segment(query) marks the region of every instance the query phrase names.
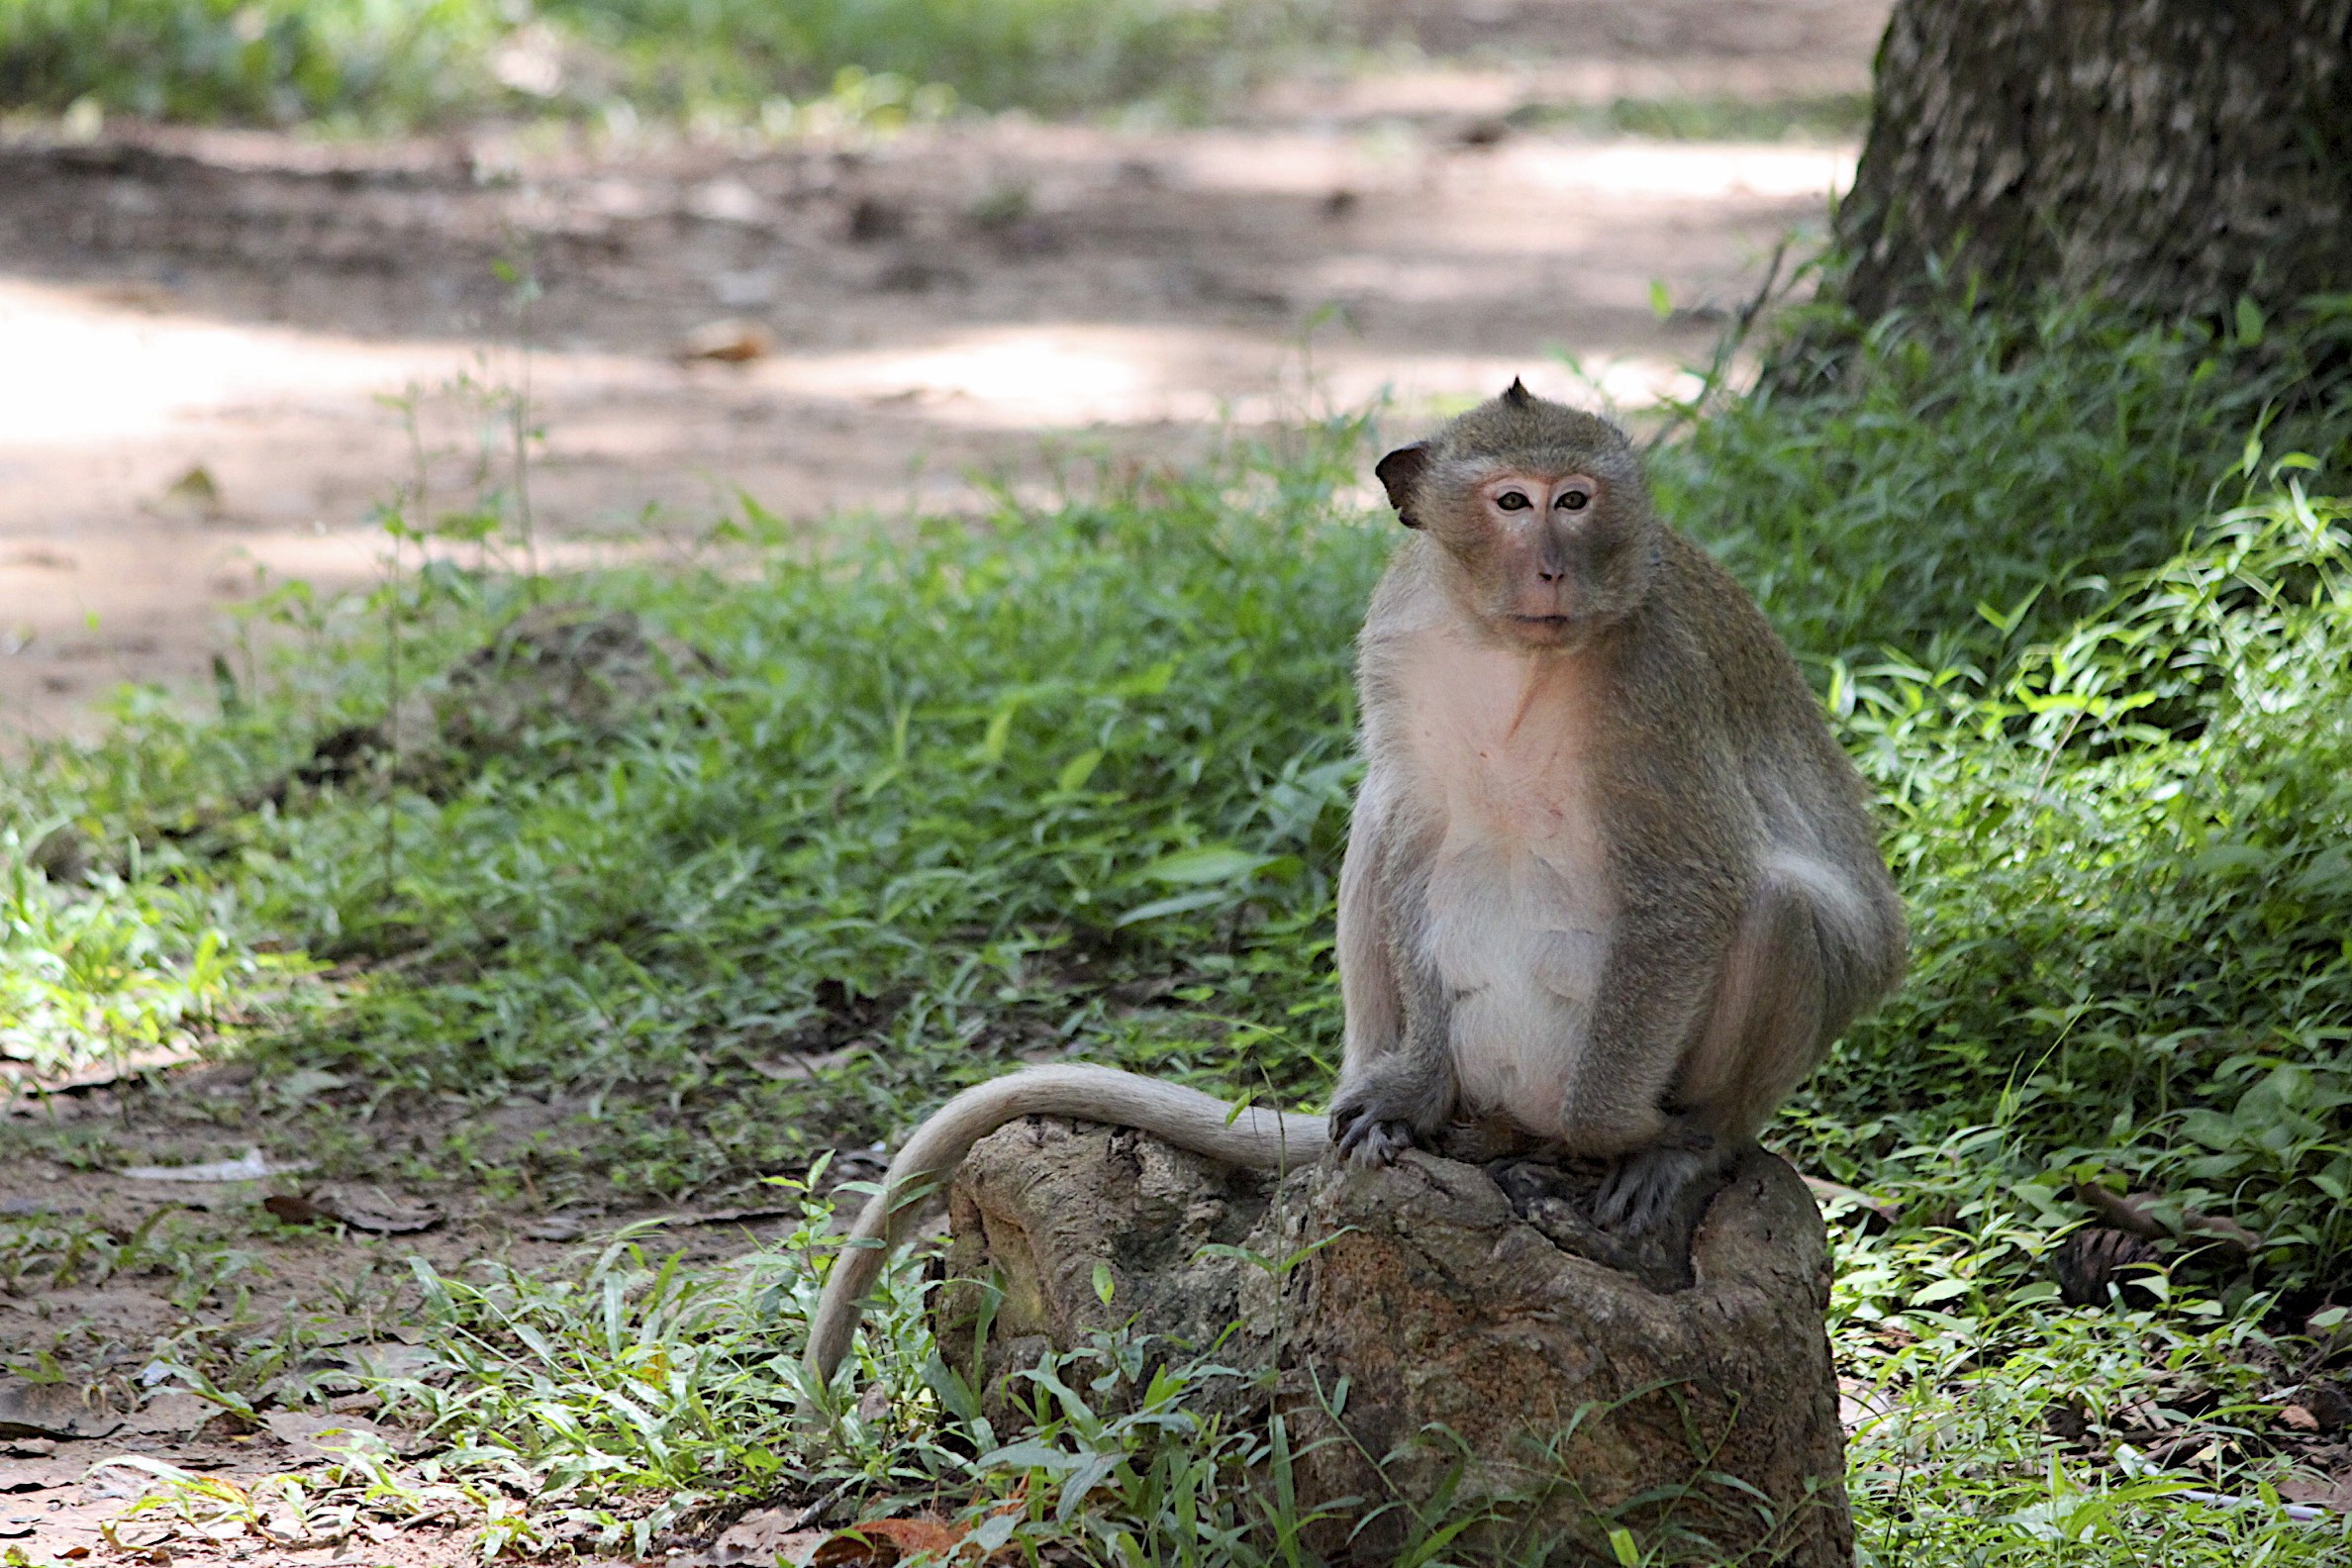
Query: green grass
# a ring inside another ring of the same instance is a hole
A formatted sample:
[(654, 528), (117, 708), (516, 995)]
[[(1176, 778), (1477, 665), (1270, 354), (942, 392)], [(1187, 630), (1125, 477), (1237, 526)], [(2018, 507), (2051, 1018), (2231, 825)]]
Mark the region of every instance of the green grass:
[(1627, 136), (1669, 141), (1729, 141), (1750, 142), (1807, 141), (1857, 142), (1869, 124), (1870, 100), (1867, 94), (1826, 94), (1755, 101), (1728, 97), (1675, 98), (1617, 98), (1604, 105), (1576, 106), (1530, 103), (1512, 113), (1512, 122), (1536, 129), (1567, 128), (1593, 135)]
[[(106, 112), (195, 122), (323, 127), (343, 132), (400, 129), (485, 116), (647, 114), (778, 129), (847, 119), (886, 126), (966, 106), (1067, 116), (1143, 106), (1184, 119), (1232, 103), (1287, 62), (1345, 54), (1361, 30), (1341, 0), (541, 0), (535, 6), (496, 0), (0, 0), (0, 108), (59, 113), (79, 103)], [(1531, 104), (1512, 116), (1519, 125), (1673, 140), (1853, 140), (1867, 123), (1867, 96), (1843, 94), (1752, 102), (1723, 98), (1619, 99), (1591, 108)]]
[[(382, 711), (382, 659), (364, 638), (388, 608), (400, 618), (410, 668), (433, 668), (514, 610), (526, 585), (445, 572), (409, 576), (360, 619), (316, 625), (320, 648), (280, 700), (222, 725), (150, 725), (88, 754), (54, 754), (37, 808), (141, 865), (137, 887), (202, 885), (243, 913), (242, 936), (207, 963), (245, 964), (257, 938), (365, 970), (327, 1016), (266, 1045), (277, 1064), (348, 1074), (375, 1096), (596, 1099), (598, 1141), (487, 1172), (459, 1146), (429, 1151), (414, 1172), (672, 1194), (774, 1169), (838, 1138), (886, 1134), (912, 1097), (999, 1071), (1026, 1052), (1069, 1047), (1223, 1077), (1260, 1071), (1285, 1090), (1318, 1083), (1335, 1035), (1329, 987), (1295, 959), (1326, 918), (1352, 773), (1344, 627), (1359, 612), (1386, 539), (1372, 520), (1337, 516), (1357, 441), (1352, 424), (1139, 492), (1092, 496), (1044, 517), (1005, 511), (980, 536), (954, 524), (817, 556), (756, 517), (729, 530), (707, 573), (621, 572), (546, 590), (633, 610), (693, 643), (714, 665), (620, 737), (540, 734), (434, 793), (297, 789), (281, 810), (236, 807), (302, 760), (304, 739)], [(866, 1038), (874, 1053), (804, 1083), (772, 1081), (756, 1064)]]
[(1924, 319), (1899, 313), (1866, 330), (1825, 307), (1797, 316), (1798, 343), (1837, 344), (1791, 356), (1825, 359), (1822, 388), (1803, 398), (1765, 391), (1717, 409), (1660, 462), (1659, 495), (1669, 513), (1694, 520), (1724, 561), (1773, 612), (1783, 634), (1803, 655), (1868, 658), (1887, 648), (1931, 667), (1982, 659), (2030, 637), (2053, 635), (2109, 601), (2115, 574), (2153, 567), (2178, 548), (2189, 529), (2235, 502), (2250, 468), (2248, 440), (2278, 451), (2304, 448), (2335, 464), (2352, 430), (2352, 409), (2341, 376), (2352, 314), (2339, 299), (2270, 332), (2250, 306), (2233, 333), (2155, 326), (2077, 305), (2052, 305), (2022, 319), (1959, 306)]
[(1985, 679), (1884, 666), (1857, 672), (1852, 732), (1897, 820), (1893, 848), (1917, 915), (1917, 970), (1902, 997), (1853, 1034), (1812, 1097), (1847, 1148), (1911, 1141), (1905, 1124), (1944, 1126), (1953, 1101), (2026, 1130), (2046, 1170), (2110, 1171), (2204, 1209), (2227, 1210), (2270, 1238), (2269, 1262), (2290, 1278), (2342, 1278), (2352, 1244), (2341, 1202), (2352, 1189), (2352, 730), (2347, 673), (2352, 608), (2344, 507), (2307, 500), (2290, 472), (2287, 492), (2233, 512), (2166, 566), (2131, 580), (2111, 607)]
[[(134, 698), (104, 744), (43, 751), (8, 780), (10, 938), (0, 949), (0, 1049), (49, 1064), (173, 1038), (258, 1063), (279, 1141), (345, 1171), (471, 1185), (516, 1206), (721, 1194), (901, 1130), (950, 1089), (1028, 1059), (1071, 1053), (1305, 1104), (1323, 1094), (1337, 1046), (1329, 911), (1353, 771), (1347, 643), (1394, 528), (1354, 509), (1369, 433), (1346, 420), (1228, 449), (1193, 472), (1076, 485), (1063, 501), (812, 542), (753, 512), (713, 531), (702, 566), (532, 582), (437, 567), (341, 606), (289, 591), (270, 609), (296, 632), (286, 663), (205, 722)], [(2277, 1407), (2336, 1362), (2301, 1328), (2352, 1276), (2352, 516), (2335, 492), (2351, 414), (2315, 373), (2341, 323), (2326, 315), (2221, 339), (2130, 329), (2080, 310), (2006, 329), (1957, 316), (1871, 335), (1819, 397), (1738, 402), (1658, 457), (1663, 502), (1761, 591), (1879, 795), (1916, 931), (1912, 979), (1842, 1044), (1774, 1130), (1794, 1159), (1900, 1208), (1881, 1234), (1842, 1222), (1831, 1333), (1876, 1413), (1855, 1439), (1852, 1475), (1868, 1561), (1910, 1564), (2342, 1561), (2345, 1536), (2273, 1508)], [(724, 1495), (852, 1484), (870, 1504), (947, 1499), (1106, 1562), (1147, 1538), (1162, 1561), (1254, 1562), (1275, 1536), (1233, 1480), (1255, 1437), (1203, 1425), (1173, 1386), (1151, 1421), (1122, 1426), (1049, 1401), (1033, 1433), (983, 1431), (926, 1343), (911, 1271), (861, 1353), (886, 1399), (830, 1454), (797, 1434), (795, 1354), (825, 1245), (814, 1211), (797, 1238), (721, 1272), (667, 1264), (641, 1236), (556, 1274), (415, 1269), (369, 1310), (426, 1321), (441, 1367), (390, 1384), (394, 1407), (453, 1444), (426, 1466), (351, 1472), (337, 1508), (443, 1489), (500, 1538), (633, 1541)], [(387, 628), (423, 691), (534, 595), (633, 613), (695, 650), (669, 696), (611, 727), (543, 719), (494, 750), (276, 789), (320, 736), (384, 713)], [(2180, 1246), (2153, 1302), (2068, 1309), (2045, 1277), (2051, 1248), (2088, 1218), (2076, 1185), (2107, 1181), (2241, 1223), (2263, 1236), (2251, 1260)], [(11, 1220), (10, 1279), (139, 1265), (218, 1296), (201, 1258)], [(164, 1347), (191, 1384), (251, 1403), (287, 1365), (287, 1334), (213, 1325)], [(65, 822), (86, 849), (87, 876), (51, 879), (29, 851)], [(495, 1114), (534, 1101), (562, 1113), (530, 1139), (500, 1136)], [(1056, 1487), (1081, 1473), (1111, 1480), (1063, 1519)], [(107, 1157), (57, 1131), (25, 1136), (63, 1159)], [(488, 1480), (539, 1502), (493, 1513)]]
[(648, 113), (779, 121), (792, 102), (825, 99), (880, 123), (954, 104), (1067, 115), (1148, 101), (1185, 115), (1225, 100), (1294, 45), (1327, 36), (1330, 22), (1315, 0), (808, 0), (787, 6), (748, 0), (550, 0), (536, 8), (483, 0), (0, 0), (0, 107), (60, 111), (84, 99), (106, 111), (196, 121), (389, 129), (485, 114), (593, 114), (622, 102)]
[(488, 56), (506, 30), (497, 7), (474, 0), (0, 0), (0, 106), (59, 111), (86, 97), (108, 110), (174, 119), (283, 124), (334, 116), (420, 122), (476, 102), (496, 92)]
[(1330, 22), (1319, 0), (1217, 0), (1203, 5), (1164, 0), (823, 0), (784, 7), (753, 0), (551, 0), (545, 14), (620, 64), (620, 81), (637, 96), (668, 104), (750, 102), (781, 92), (804, 96), (827, 89), (843, 66), (948, 87), (965, 102), (987, 109), (1021, 107), (1046, 113), (1068, 113), (1150, 100), (1190, 113), (1228, 99), (1262, 73), (1271, 52), (1325, 34)]

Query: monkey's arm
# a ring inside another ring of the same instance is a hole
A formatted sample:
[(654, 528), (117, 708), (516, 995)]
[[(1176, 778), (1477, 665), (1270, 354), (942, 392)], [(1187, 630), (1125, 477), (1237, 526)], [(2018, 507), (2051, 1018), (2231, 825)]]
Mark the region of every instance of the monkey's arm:
[(1234, 1165), (1279, 1170), (1313, 1161), (1330, 1134), (1323, 1117), (1234, 1107), (1206, 1093), (1112, 1068), (1068, 1064), (1025, 1069), (959, 1093), (927, 1120), (905, 1143), (843, 1243), (811, 1323), (805, 1363), (815, 1387), (826, 1386), (848, 1348), (869, 1290), (937, 1188), (981, 1137), (1027, 1115), (1055, 1115), (1144, 1130), (1187, 1150)]
[(1396, 1050), (1403, 1036), (1404, 1007), (1389, 941), (1389, 922), (1381, 862), (1395, 792), (1392, 784), (1377, 767), (1366, 774), (1355, 803), (1339, 882), (1336, 913), (1336, 955), (1343, 1010), (1343, 1059), (1346, 1072)]
[(1436, 1131), (1453, 1113), (1456, 1093), (1450, 1046), (1449, 1003), (1442, 980), (1426, 953), (1425, 890), (1436, 833), (1432, 826), (1406, 821), (1393, 783), (1376, 772), (1367, 776), (1351, 827), (1339, 897), (1337, 945), (1345, 1023), (1345, 1058), (1328, 1120), (1340, 1152), (1363, 1164), (1385, 1164), (1418, 1139)]
[(1677, 545), (1688, 599), (1715, 607), (1698, 622), (1704, 666), (1718, 673), (1707, 705), (1727, 714), (1745, 797), (1760, 813), (1760, 832), (1750, 850), (1752, 876), (1721, 963), (1708, 1019), (1683, 1064), (1675, 1096), (1710, 1134), (1736, 1142), (1750, 1139), (1857, 1014), (1896, 985), (1905, 967), (1906, 935), (1903, 905), (1880, 849), (1866, 787), (1829, 727), (1820, 704), (1756, 605), (1704, 553), (1684, 540)]

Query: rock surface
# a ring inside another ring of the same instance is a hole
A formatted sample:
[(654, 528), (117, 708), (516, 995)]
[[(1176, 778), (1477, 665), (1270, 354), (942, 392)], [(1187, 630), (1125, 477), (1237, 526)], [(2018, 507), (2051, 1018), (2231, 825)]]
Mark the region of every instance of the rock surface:
[[(1653, 1561), (1845, 1565), (1853, 1559), (1834, 1380), (1822, 1322), (1830, 1274), (1822, 1223), (1799, 1176), (1774, 1155), (1752, 1153), (1711, 1201), (1694, 1204), (1687, 1271), (1620, 1254), (1564, 1219), (1594, 1175), (1571, 1167), (1537, 1183), (1508, 1161), (1489, 1167), (1415, 1152), (1388, 1171), (1351, 1172), (1323, 1161), (1281, 1179), (1228, 1170), (1131, 1130), (1029, 1119), (978, 1144), (950, 1191), (949, 1285), (936, 1298), (942, 1352), (968, 1376), (981, 1356), (999, 1404), (1002, 1376), (1101, 1329), (1127, 1325), (1277, 1377), (1225, 1396), (1257, 1417), (1277, 1399), (1306, 1450), (1297, 1473), (1304, 1507), (1355, 1498), (1350, 1523), (1393, 1502), (1351, 1539), (1337, 1529), (1316, 1544), (1332, 1560), (1388, 1563), (1458, 1467), (1453, 1511), (1487, 1515), (1458, 1545), (1478, 1556), (1551, 1539), (1553, 1562), (1615, 1561), (1606, 1531), (1621, 1524)], [(1002, 1292), (981, 1344), (988, 1292), (970, 1281), (994, 1279)]]

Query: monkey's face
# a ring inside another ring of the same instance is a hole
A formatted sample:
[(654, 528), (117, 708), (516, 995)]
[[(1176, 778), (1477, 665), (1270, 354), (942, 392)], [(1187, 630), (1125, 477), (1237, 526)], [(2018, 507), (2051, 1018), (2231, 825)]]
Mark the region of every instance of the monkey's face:
[(1579, 468), (1486, 465), (1463, 477), (1456, 505), (1433, 510), (1427, 529), (1460, 566), (1460, 586), (1470, 611), (1502, 640), (1534, 648), (1570, 647), (1630, 610), (1638, 595), (1639, 521), (1647, 513), (1637, 496), (1620, 496), (1609, 477)]
[(1659, 533), (1636, 455), (1621, 432), (1597, 416), (1536, 398), (1516, 380), (1501, 396), (1456, 418), (1430, 438), (1385, 454), (1375, 470), (1404, 526), (1427, 532), (1450, 564), (1449, 590), (1476, 624), (1504, 644), (1534, 648), (1571, 648), (1632, 612), (1643, 598), (1657, 553)]

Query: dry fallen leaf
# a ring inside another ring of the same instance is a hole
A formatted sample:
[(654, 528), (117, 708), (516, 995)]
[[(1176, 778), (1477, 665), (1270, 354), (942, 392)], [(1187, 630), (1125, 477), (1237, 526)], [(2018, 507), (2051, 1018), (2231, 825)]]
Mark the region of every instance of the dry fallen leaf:
[(81, 1439), (107, 1436), (123, 1425), (123, 1418), (97, 1404), (91, 1390), (65, 1383), (36, 1383), (10, 1377), (0, 1379), (0, 1435)]
[(2280, 1424), (2301, 1432), (2315, 1433), (2320, 1430), (2320, 1423), (2311, 1412), (2300, 1405), (2291, 1404), (2282, 1408), (2279, 1414)]
[(275, 1194), (263, 1199), (261, 1207), (280, 1222), (289, 1225), (305, 1225), (333, 1223), (334, 1217), (305, 1198), (290, 1194)]
[(332, 1184), (315, 1189), (307, 1201), (326, 1215), (355, 1230), (378, 1234), (406, 1234), (431, 1228), (441, 1224), (444, 1215), (436, 1205), (394, 1197), (378, 1187)]
[[(36, 1075), (25, 1064), (0, 1063), (0, 1091), (13, 1082), (21, 1092), (56, 1095), (76, 1095), (122, 1083), (193, 1060), (197, 1052), (187, 1047), (156, 1047), (114, 1054), (104, 1061), (53, 1075)], [(79, 874), (68, 879), (62, 872), (73, 867), (68, 866), (50, 871), (52, 881), (79, 879)], [(70, 1213), (79, 1212), (66, 1207), (49, 1212)]]
[(807, 1568), (888, 1568), (907, 1557), (927, 1554), (943, 1561), (961, 1546), (970, 1532), (967, 1526), (934, 1519), (876, 1519), (836, 1532), (820, 1544), (809, 1560)]
[(63, 1489), (79, 1482), (86, 1467), (82, 1461), (46, 1458), (0, 1462), (0, 1495), (40, 1492)]
[(118, 1518), (101, 1521), (99, 1527), (106, 1540), (119, 1551), (143, 1556), (145, 1560), (168, 1562), (170, 1558), (163, 1544), (179, 1532), (175, 1522), (149, 1515), (138, 1519)]
[(175, 1435), (196, 1430), (224, 1412), (222, 1406), (190, 1392), (171, 1390), (151, 1396), (128, 1419), (125, 1429), (130, 1433), (147, 1435)]
[(305, 1458), (330, 1457), (335, 1451), (352, 1449), (387, 1453), (393, 1446), (383, 1429), (363, 1419), (339, 1416), (322, 1416), (288, 1412), (270, 1412), (260, 1417), (264, 1427), (298, 1455)]
[(522, 1225), (520, 1233), (530, 1239), (553, 1242), (566, 1242), (577, 1239), (588, 1231), (593, 1217), (558, 1214)]
[(895, 1543), (887, 1537), (862, 1529), (857, 1532), (836, 1533), (825, 1539), (809, 1557), (807, 1568), (890, 1568), (898, 1562), (901, 1554)]
[(782, 1562), (800, 1563), (828, 1538), (829, 1532), (819, 1529), (794, 1529), (790, 1527), (799, 1511), (773, 1507), (745, 1516), (728, 1528), (698, 1559), (703, 1568), (728, 1568), (738, 1563), (763, 1568)]
[(724, 319), (704, 324), (688, 334), (679, 346), (678, 357), (685, 360), (705, 360), (730, 363), (742, 363), (763, 357), (771, 351), (774, 341), (767, 329), (757, 322), (735, 319)]
[(167, 501), (207, 519), (219, 518), (223, 510), (221, 488), (207, 466), (199, 463), (190, 467), (167, 487), (164, 494)]
[(2352, 1473), (2340, 1476), (2325, 1476), (2303, 1473), (2285, 1477), (2277, 1485), (2278, 1496), (2289, 1503), (2323, 1508), (2338, 1514), (2352, 1514)]
[(261, 1200), (262, 1207), (288, 1225), (344, 1225), (376, 1236), (401, 1236), (420, 1229), (432, 1229), (442, 1221), (442, 1211), (430, 1204), (417, 1204), (389, 1196), (379, 1187), (321, 1187), (309, 1197), (298, 1197), (290, 1192), (277, 1192)]

